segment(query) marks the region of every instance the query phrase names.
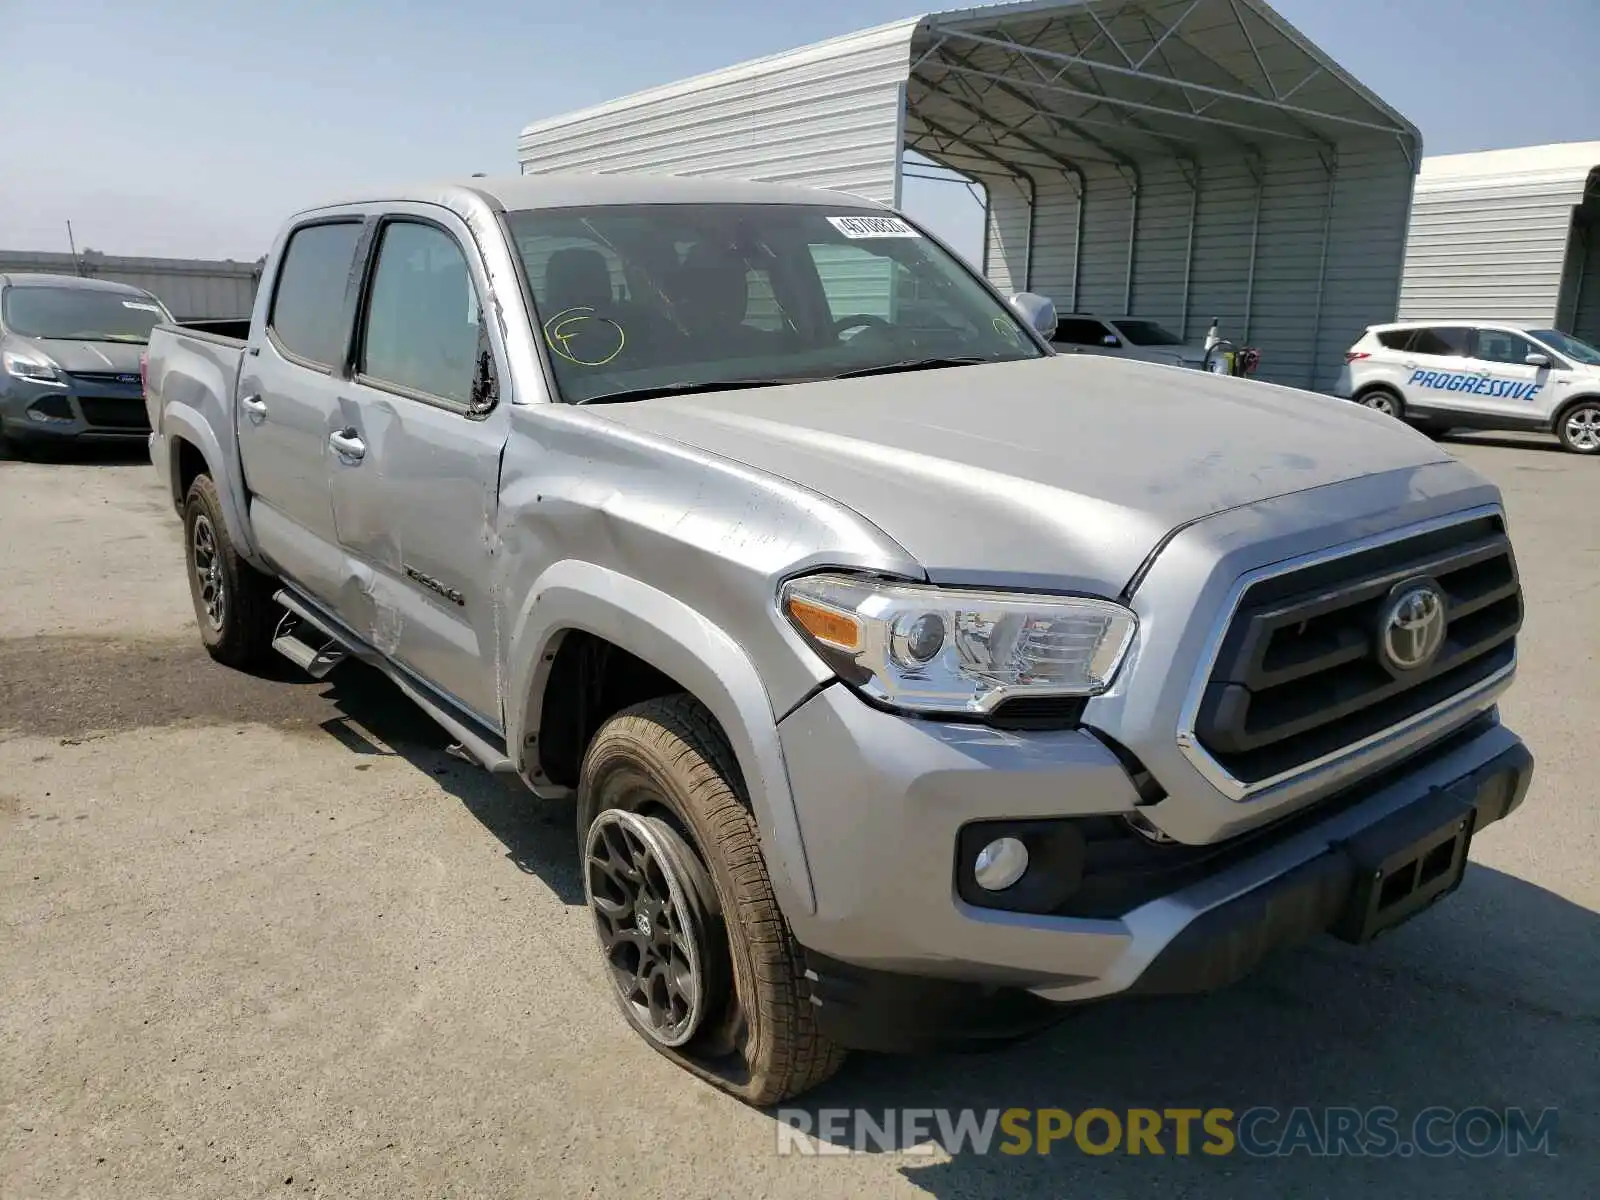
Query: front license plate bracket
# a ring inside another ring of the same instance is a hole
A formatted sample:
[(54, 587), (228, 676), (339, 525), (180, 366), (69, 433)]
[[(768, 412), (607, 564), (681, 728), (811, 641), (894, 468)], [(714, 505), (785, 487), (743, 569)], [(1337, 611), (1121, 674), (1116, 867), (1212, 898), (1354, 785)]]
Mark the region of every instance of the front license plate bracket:
[(1416, 915), (1458, 887), (1464, 874), (1474, 826), (1475, 810), (1473, 804), (1442, 788), (1355, 836), (1340, 847), (1351, 859), (1356, 873), (1349, 899), (1330, 931), (1344, 941), (1363, 944)]

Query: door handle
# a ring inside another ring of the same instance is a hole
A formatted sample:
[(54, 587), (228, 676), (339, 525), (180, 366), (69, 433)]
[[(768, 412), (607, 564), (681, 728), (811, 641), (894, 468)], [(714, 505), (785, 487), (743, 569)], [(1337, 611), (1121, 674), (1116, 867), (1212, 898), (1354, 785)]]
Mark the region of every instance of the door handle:
[(267, 414), (267, 406), (258, 394), (241, 397), (240, 404), (247, 414), (254, 418), (264, 418)]
[(359, 461), (364, 458), (366, 448), (364, 443), (353, 428), (334, 432), (329, 436), (329, 445), (343, 461)]
[(1415, 370), (1417, 367), (1417, 363), (1413, 360), (1406, 360), (1401, 363), (1403, 369), (1410, 370)]

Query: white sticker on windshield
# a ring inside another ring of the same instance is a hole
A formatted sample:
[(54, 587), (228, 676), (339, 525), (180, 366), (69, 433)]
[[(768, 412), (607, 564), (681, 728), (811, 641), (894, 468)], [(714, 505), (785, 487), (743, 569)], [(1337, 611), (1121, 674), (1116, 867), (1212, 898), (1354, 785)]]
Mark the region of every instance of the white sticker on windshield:
[(129, 301), (123, 301), (122, 306), (128, 308), (153, 312), (160, 315), (161, 311), (160, 307), (154, 304), (141, 302)]
[(891, 237), (908, 238), (920, 238), (920, 233), (900, 218), (889, 216), (848, 216), (844, 217), (828, 217), (828, 221), (846, 237), (852, 239)]

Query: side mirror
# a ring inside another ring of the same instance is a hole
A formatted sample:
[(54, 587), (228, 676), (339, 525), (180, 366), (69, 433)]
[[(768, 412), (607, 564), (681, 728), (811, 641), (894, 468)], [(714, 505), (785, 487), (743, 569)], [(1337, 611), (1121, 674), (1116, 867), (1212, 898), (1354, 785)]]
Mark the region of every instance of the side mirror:
[(1010, 297), (1009, 304), (1017, 314), (1033, 329), (1047, 340), (1053, 337), (1057, 328), (1057, 313), (1053, 302), (1050, 298), (1030, 292), (1021, 292)]
[(1549, 368), (1552, 364), (1552, 360), (1548, 355), (1538, 352), (1527, 353), (1524, 360), (1525, 364), (1539, 368)]
[(1120, 347), (1121, 343), (1120, 339), (1116, 335), (1108, 334), (1102, 338), (1102, 344), (1107, 347)]

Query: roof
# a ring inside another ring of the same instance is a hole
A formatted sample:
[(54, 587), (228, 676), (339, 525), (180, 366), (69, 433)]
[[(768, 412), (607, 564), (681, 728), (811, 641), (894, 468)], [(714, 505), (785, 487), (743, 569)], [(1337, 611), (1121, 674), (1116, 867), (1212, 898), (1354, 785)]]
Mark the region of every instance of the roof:
[(876, 202), (853, 195), (810, 188), (718, 178), (687, 178), (662, 175), (620, 174), (551, 173), (547, 174), (461, 180), (383, 188), (352, 195), (304, 211), (309, 212), (352, 204), (377, 204), (389, 202), (444, 203), (478, 197), (503, 211), (625, 204), (837, 204), (842, 207), (879, 207)]
[[(576, 131), (627, 137), (629, 116), (657, 106), (672, 112), (681, 137), (689, 136), (702, 112), (720, 104), (750, 104), (751, 84), (804, 76), (830, 76), (827, 63), (881, 56), (906, 87), (906, 143), (938, 160), (1032, 157), (1047, 165), (1093, 160), (1130, 165), (1141, 157), (1194, 157), (1207, 148), (1264, 150), (1295, 142), (1331, 148), (1354, 135), (1398, 140), (1415, 163), (1421, 152), (1421, 135), (1413, 124), (1360, 83), (1262, 0), (1127, 0), (1116, 7), (1084, 0), (1026, 0), (925, 14), (645, 90), (579, 111), (533, 122), (523, 129), (518, 148), (526, 152)], [(975, 118), (1007, 132), (989, 144), (965, 137)]]
[(1424, 160), (1417, 181), (1418, 191), (1446, 188), (1466, 188), (1507, 183), (1561, 193), (1571, 192), (1580, 200), (1590, 176), (1600, 167), (1600, 141), (1553, 144), (1431, 157)]
[(1467, 317), (1456, 315), (1430, 318), (1425, 317), (1407, 318), (1395, 321), (1369, 324), (1366, 328), (1368, 332), (1377, 332), (1418, 327), (1447, 327), (1451, 328), (1484, 326), (1497, 327), (1532, 332), (1547, 328), (1549, 324), (1544, 324), (1490, 317)]
[(718, 178), (608, 174), (549, 174), (470, 180), (466, 185), (506, 210), (615, 204), (732, 203), (755, 204), (814, 204), (832, 202), (857, 207), (877, 204), (852, 195), (810, 188)]
[(70, 275), (46, 273), (18, 273), (0, 273), (0, 286), (52, 286), (140, 295), (149, 295), (144, 289), (116, 282)]

